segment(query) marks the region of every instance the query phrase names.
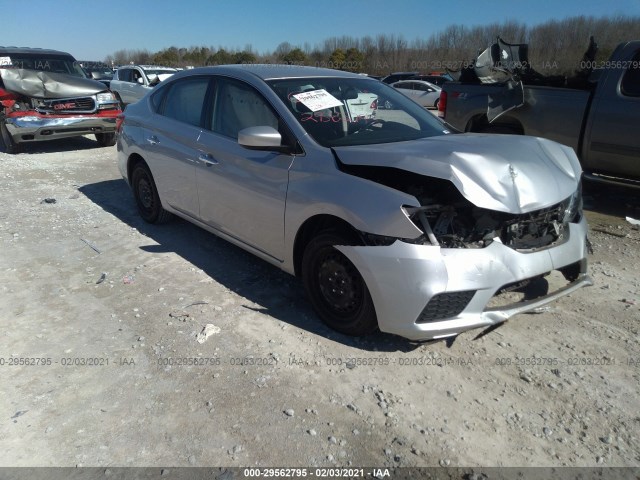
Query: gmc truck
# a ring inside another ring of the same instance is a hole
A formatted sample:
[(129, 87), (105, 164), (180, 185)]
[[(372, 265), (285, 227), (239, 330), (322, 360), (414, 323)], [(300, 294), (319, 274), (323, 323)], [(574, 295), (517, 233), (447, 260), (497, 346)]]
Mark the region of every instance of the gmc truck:
[(17, 153), (22, 143), (94, 134), (100, 146), (115, 146), (116, 117), (122, 113), (116, 98), (103, 83), (88, 78), (74, 57), (64, 52), (35, 48), (0, 47), (0, 152)]
[(593, 39), (574, 77), (544, 76), (534, 71), (528, 62), (527, 45), (511, 45), (498, 38), (498, 42), (483, 52), (471, 66), (457, 73), (458, 81), (444, 84), (439, 105), (439, 116), (449, 125), (460, 131), (528, 135), (547, 138), (572, 147), (580, 159), (586, 178), (611, 183), (640, 187), (640, 72), (640, 40), (619, 44), (608, 61), (596, 61), (597, 46)]

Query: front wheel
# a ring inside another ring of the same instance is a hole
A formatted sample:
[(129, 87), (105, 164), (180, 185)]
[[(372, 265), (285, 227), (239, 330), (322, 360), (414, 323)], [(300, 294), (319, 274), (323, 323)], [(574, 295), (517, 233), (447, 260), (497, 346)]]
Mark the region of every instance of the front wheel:
[(19, 144), (15, 143), (8, 130), (5, 123), (5, 121), (2, 117), (0, 120), (0, 151), (3, 151), (9, 154), (14, 154), (18, 153), (18, 145)]
[(95, 136), (98, 143), (101, 147), (115, 146), (116, 142), (116, 136), (115, 132), (111, 132), (113, 133), (96, 133)]
[(330, 327), (344, 334), (358, 336), (370, 333), (377, 328), (377, 319), (373, 302), (368, 289), (361, 275), (349, 259), (336, 249), (334, 245), (346, 245), (353, 244), (342, 235), (334, 232), (325, 232), (314, 238), (307, 246), (303, 254), (302, 267), (302, 278), (306, 292), (317, 314)]
[(133, 192), (140, 215), (146, 222), (158, 224), (166, 222), (172, 216), (162, 206), (154, 180), (150, 171), (145, 164), (139, 164), (134, 168), (131, 179)]

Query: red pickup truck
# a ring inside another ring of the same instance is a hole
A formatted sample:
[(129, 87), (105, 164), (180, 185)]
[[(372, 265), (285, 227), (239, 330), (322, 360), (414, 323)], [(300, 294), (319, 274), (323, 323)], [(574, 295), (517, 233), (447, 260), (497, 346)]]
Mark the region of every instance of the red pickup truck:
[(64, 52), (34, 48), (0, 47), (0, 152), (17, 153), (21, 143), (94, 134), (100, 146), (115, 146), (115, 135), (116, 117), (122, 112), (113, 93), (108, 90), (105, 84), (88, 78), (74, 57)]

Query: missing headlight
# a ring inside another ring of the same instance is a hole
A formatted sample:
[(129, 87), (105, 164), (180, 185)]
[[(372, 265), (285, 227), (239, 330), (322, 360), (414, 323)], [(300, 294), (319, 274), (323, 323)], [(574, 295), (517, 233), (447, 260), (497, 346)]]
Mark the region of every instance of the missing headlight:
[(564, 242), (568, 237), (568, 222), (580, 220), (581, 214), (581, 195), (577, 192), (569, 198), (553, 206), (524, 214), (512, 214), (484, 209), (475, 206), (463, 198), (451, 205), (435, 205), (419, 207), (404, 207), (404, 211), (417, 227), (425, 234), (415, 240), (404, 240), (413, 243), (438, 245), (445, 248), (484, 248), (497, 239), (506, 246), (520, 251), (531, 251)]

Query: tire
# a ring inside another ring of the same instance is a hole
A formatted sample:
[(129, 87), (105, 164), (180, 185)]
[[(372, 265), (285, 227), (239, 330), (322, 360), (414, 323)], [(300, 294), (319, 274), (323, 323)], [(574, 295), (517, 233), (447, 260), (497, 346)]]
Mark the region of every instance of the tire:
[(102, 147), (106, 147), (113, 146), (116, 144), (116, 136), (115, 132), (111, 132), (113, 133), (99, 133), (95, 134), (96, 139), (98, 144)]
[(14, 154), (18, 153), (19, 149), (19, 144), (15, 143), (13, 139), (9, 133), (5, 123), (5, 119), (0, 119), (0, 151), (10, 154)]
[(306, 292), (314, 309), (323, 322), (333, 329), (341, 333), (354, 336), (366, 335), (377, 329), (378, 325), (374, 305), (368, 289), (362, 277), (354, 265), (341, 253), (333, 246), (357, 243), (347, 240), (344, 235), (331, 231), (318, 234), (308, 245), (304, 252), (302, 262), (302, 278)]
[(131, 183), (135, 200), (141, 217), (148, 223), (157, 224), (163, 223), (167, 221), (171, 218), (171, 214), (165, 210), (162, 206), (152, 174), (146, 164), (138, 164), (133, 170)]
[(436, 99), (434, 103), (433, 108), (437, 110), (439, 105), (439, 99), (440, 98)]

